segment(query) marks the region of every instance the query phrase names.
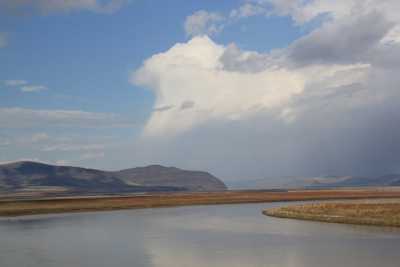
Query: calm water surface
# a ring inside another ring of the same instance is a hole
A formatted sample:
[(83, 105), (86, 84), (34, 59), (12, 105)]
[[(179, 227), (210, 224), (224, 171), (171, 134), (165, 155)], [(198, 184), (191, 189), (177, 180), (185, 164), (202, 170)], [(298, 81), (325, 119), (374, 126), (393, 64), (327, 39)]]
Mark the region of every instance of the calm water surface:
[(214, 266), (219, 267), (253, 266), (284, 267), (356, 267), (400, 267), (400, 229), (317, 223), (266, 217), (260, 213), (263, 209), (280, 204), (252, 204), (187, 207), (72, 214), (36, 216), (8, 219), (0, 219), (0, 267), (7, 267), (86, 267), (117, 267), (122, 266), (139, 267), (143, 266), (194, 267)]

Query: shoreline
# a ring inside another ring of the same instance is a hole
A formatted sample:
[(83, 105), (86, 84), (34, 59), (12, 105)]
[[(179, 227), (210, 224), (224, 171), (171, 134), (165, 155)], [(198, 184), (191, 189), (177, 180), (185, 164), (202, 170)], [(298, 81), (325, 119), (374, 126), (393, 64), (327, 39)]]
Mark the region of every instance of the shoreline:
[(147, 208), (167, 207), (197, 205), (239, 204), (252, 203), (284, 202), (291, 201), (326, 200), (363, 199), (386, 198), (400, 198), (400, 190), (372, 189), (330, 189), (326, 190), (296, 190), (281, 192), (262, 191), (262, 190), (208, 192), (187, 193), (147, 194), (136, 196), (110, 196), (62, 198), (27, 200), (18, 200), (14, 199), (0, 201), (0, 217), (11, 217), (29, 215), (59, 213), (101, 211)]
[(300, 205), (294, 205), (268, 209), (263, 211), (264, 215), (272, 217), (290, 219), (330, 223), (335, 223), (355, 225), (386, 226), (384, 227), (400, 227), (400, 201), (399, 197), (394, 199), (387, 199), (376, 201), (369, 199), (363, 202), (358, 202), (354, 201), (348, 202), (324, 203), (311, 203)]

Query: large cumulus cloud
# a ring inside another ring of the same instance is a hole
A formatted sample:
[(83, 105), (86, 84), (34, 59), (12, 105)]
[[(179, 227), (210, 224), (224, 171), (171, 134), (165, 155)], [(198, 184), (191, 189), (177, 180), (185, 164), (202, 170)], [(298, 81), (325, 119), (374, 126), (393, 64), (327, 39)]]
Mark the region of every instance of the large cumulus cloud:
[(185, 43), (177, 44), (168, 50), (148, 58), (141, 67), (132, 74), (132, 82), (152, 90), (156, 97), (154, 110), (145, 127), (143, 135), (143, 144), (158, 144), (153, 146), (152, 155), (160, 161), (185, 164), (190, 167), (209, 169), (220, 175), (228, 177), (296, 176), (334, 174), (353, 175), (369, 175), (400, 171), (400, 164), (397, 156), (400, 152), (400, 131), (399, 78), (397, 74), (400, 63), (399, 29), (400, 17), (393, 11), (399, 3), (392, 1), (384, 1), (375, 5), (368, 1), (330, 1), (285, 1), (285, 5), (278, 1), (257, 1), (257, 6), (267, 2), (276, 7), (270, 14), (291, 16), (297, 24), (306, 23), (323, 14), (327, 17), (316, 29), (288, 46), (265, 54), (254, 51), (243, 51), (234, 44), (226, 45), (217, 44), (206, 36), (197, 36)]
[[(225, 119), (232, 120), (243, 119), (262, 110), (268, 110), (284, 116), (289, 105), (290, 99), (296, 95), (303, 93), (306, 87), (317, 85), (327, 87), (343, 85), (358, 82), (368, 68), (368, 65), (341, 65), (333, 64), (329, 66), (314, 65), (296, 69), (290, 69), (277, 59), (270, 59), (260, 56), (256, 58), (254, 52), (239, 52), (229, 55), (231, 48), (216, 44), (206, 36), (199, 36), (186, 43), (178, 44), (167, 51), (153, 56), (146, 61), (143, 66), (133, 76), (133, 83), (152, 89), (156, 95), (155, 111), (151, 117), (145, 128), (145, 135), (161, 135), (178, 134), (214, 119)], [(257, 65), (260, 60), (266, 60), (267, 64), (260, 70)], [(248, 71), (243, 71), (240, 65), (248, 65)], [(225, 62), (231, 62), (226, 69)]]

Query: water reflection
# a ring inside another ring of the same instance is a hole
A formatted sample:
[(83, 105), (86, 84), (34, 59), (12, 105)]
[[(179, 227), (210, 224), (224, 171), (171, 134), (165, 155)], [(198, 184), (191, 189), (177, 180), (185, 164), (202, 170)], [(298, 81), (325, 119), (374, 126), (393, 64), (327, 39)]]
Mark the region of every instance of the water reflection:
[(172, 208), (58, 215), (34, 216), (15, 219), (0, 219), (0, 267), (23, 266), (41, 267), (54, 266), (139, 266), (172, 267), (181, 266), (187, 267), (214, 266), (262, 266), (297, 267), (370, 266), (397, 267), (400, 257), (397, 252), (400, 242), (400, 231), (396, 228), (386, 228), (340, 225), (270, 218), (262, 215), (260, 210), (277, 204), (249, 204), (245, 205), (234, 205)]

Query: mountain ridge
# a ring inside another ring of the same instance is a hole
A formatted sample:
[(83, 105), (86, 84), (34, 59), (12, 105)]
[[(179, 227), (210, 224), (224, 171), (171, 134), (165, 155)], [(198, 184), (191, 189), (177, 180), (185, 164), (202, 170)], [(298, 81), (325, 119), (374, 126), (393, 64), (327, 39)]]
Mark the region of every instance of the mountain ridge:
[(95, 192), (130, 192), (197, 191), (217, 191), (226, 190), (226, 185), (220, 180), (214, 176), (206, 172), (185, 170), (174, 167), (165, 167), (161, 165), (151, 165), (143, 167), (130, 168), (117, 171), (105, 171), (96, 169), (70, 166), (61, 166), (31, 161), (21, 161), (3, 164), (0, 164), (0, 190), (5, 191), (12, 191), (42, 188), (63, 188), (70, 191)]
[(263, 178), (244, 181), (236, 181), (229, 183), (229, 187), (235, 189), (254, 189), (277, 188), (309, 189), (351, 187), (365, 187), (372, 186), (378, 187), (385, 186), (400, 186), (400, 174), (393, 173), (391, 174), (387, 174), (375, 176), (332, 176), (306, 177), (283, 177), (279, 179)]

